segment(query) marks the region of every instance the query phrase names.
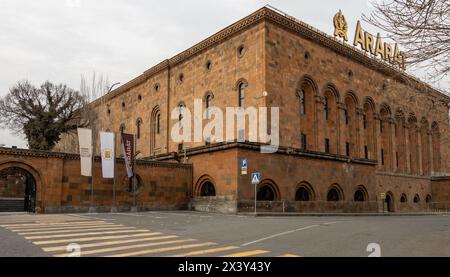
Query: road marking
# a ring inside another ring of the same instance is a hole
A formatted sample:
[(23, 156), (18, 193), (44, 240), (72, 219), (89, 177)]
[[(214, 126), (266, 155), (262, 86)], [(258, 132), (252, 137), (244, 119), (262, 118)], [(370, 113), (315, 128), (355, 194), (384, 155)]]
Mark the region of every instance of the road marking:
[(266, 237), (250, 242), (242, 244), (242, 246), (246, 246), (257, 243), (263, 241), (273, 238), (289, 234), (299, 231), (301, 231), (313, 228), (319, 227), (319, 225), (311, 225), (309, 226), (308, 226), (285, 232), (280, 233), (276, 234)]
[(51, 234), (68, 233), (76, 231), (77, 232), (96, 231), (118, 230), (137, 229), (134, 227), (109, 227), (107, 228), (88, 228), (73, 230), (66, 230), (52, 231), (48, 231), (32, 232), (18, 233), (18, 235), (27, 235), (46, 234)]
[(172, 247), (160, 248), (148, 250), (139, 251), (135, 252), (131, 252), (106, 256), (109, 257), (126, 257), (142, 255), (156, 253), (172, 251), (186, 249), (201, 247), (206, 246), (217, 245), (216, 243), (210, 242), (206, 242), (208, 243), (191, 244), (178, 246)]
[(231, 250), (238, 249), (241, 247), (233, 246), (229, 246), (225, 247), (215, 248), (205, 250), (193, 251), (185, 253), (169, 256), (170, 257), (186, 257), (191, 256), (208, 254), (213, 253), (221, 252)]
[(114, 231), (96, 232), (80, 233), (62, 234), (58, 235), (38, 236), (34, 236), (26, 237), (24, 238), (30, 240), (37, 239), (41, 239), (58, 238), (73, 237), (82, 236), (86, 236), (103, 235), (110, 234), (131, 233), (140, 233), (149, 232), (149, 230), (119, 230), (118, 231)]
[[(195, 241), (195, 239), (184, 239), (182, 240), (176, 240), (157, 242), (144, 244), (130, 245), (108, 248), (99, 249), (87, 251), (81, 251), (81, 255), (89, 255), (102, 253), (119, 251), (131, 249), (142, 248), (171, 244), (190, 242)], [(65, 254), (60, 254), (52, 255), (55, 257), (67, 257), (72, 255), (72, 253), (63, 253)]]
[(13, 227), (27, 227), (50, 226), (55, 226), (74, 225), (90, 224), (95, 223), (107, 223), (103, 221), (79, 221), (77, 222), (56, 222), (44, 223), (40, 223), (20, 224), (16, 224), (0, 225), (0, 227), (6, 227), (4, 228)]
[(303, 256), (299, 256), (294, 254), (285, 254), (277, 257), (301, 257)]
[(67, 243), (78, 242), (82, 242), (100, 240), (107, 240), (118, 239), (127, 238), (140, 237), (151, 236), (160, 235), (163, 233), (157, 232), (153, 233), (145, 233), (130, 235), (107, 236), (99, 237), (79, 238), (66, 239), (62, 240), (39, 241), (32, 242), (36, 245), (53, 244)]
[[(136, 239), (127, 240), (113, 241), (104, 242), (87, 244), (81, 244), (79, 245), (81, 249), (91, 248), (96, 247), (103, 246), (107, 246), (121, 244), (132, 243), (137, 242), (150, 241), (168, 239), (176, 238), (179, 236), (173, 235), (169, 235), (167, 236), (162, 236), (146, 238)], [(44, 252), (65, 251), (67, 247), (68, 246), (59, 246), (57, 247), (52, 247), (42, 248)]]
[(141, 217), (146, 215), (139, 214), (127, 213), (126, 213), (114, 213), (117, 215), (132, 216), (137, 217)]
[(9, 229), (10, 231), (15, 232), (23, 232), (42, 231), (62, 230), (72, 230), (90, 228), (98, 228), (121, 227), (125, 227), (124, 225), (108, 224), (106, 225), (86, 225), (74, 227), (70, 226), (71, 227), (61, 227), (41, 228), (37, 228), (17, 229)]
[(269, 253), (269, 251), (263, 250), (255, 250), (251, 251), (239, 252), (236, 253), (223, 256), (221, 257), (241, 257), (254, 256)]

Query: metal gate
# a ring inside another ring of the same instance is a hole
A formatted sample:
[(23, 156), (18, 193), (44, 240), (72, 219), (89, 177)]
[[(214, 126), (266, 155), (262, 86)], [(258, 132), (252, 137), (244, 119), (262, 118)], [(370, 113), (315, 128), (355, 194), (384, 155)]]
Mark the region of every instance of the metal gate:
[(22, 178), (22, 182), (19, 184), (13, 184), (19, 186), (24, 186), (23, 191), (24, 189), (23, 195), (15, 195), (5, 194), (4, 190), (2, 194), (0, 191), (0, 212), (35, 212), (36, 198), (36, 182), (34, 178), (31, 173), (24, 169), (17, 167), (10, 167), (0, 171), (0, 180), (4, 181), (5, 187), (12, 184), (7, 184), (9, 176), (19, 176)]

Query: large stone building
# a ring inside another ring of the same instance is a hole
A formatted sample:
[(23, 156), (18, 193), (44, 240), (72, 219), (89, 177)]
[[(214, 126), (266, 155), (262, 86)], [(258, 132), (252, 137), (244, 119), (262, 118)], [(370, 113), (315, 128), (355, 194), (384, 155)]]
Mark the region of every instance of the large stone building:
[[(92, 104), (98, 115), (95, 128), (118, 133), (122, 131), (136, 134), (139, 158), (151, 160), (181, 161), (193, 164), (193, 181), (191, 206), (197, 209), (229, 212), (246, 211), (253, 208), (254, 189), (248, 175), (241, 174), (240, 162), (244, 159), (248, 161), (248, 172), (261, 172), (263, 181), (258, 185), (259, 210), (312, 212), (405, 211), (421, 211), (448, 200), (449, 147), (449, 97), (428, 85), (361, 51), (319, 31), (291, 17), (265, 7), (224, 29), (172, 58), (165, 60)], [(280, 147), (276, 153), (266, 154), (260, 153), (260, 143), (250, 141), (249, 132), (245, 134), (245, 142), (227, 141), (176, 142), (171, 137), (171, 127), (179, 121), (170, 115), (180, 105), (194, 111), (194, 99), (203, 99), (203, 106), (228, 107), (280, 107)], [(68, 143), (63, 140), (60, 146)]]

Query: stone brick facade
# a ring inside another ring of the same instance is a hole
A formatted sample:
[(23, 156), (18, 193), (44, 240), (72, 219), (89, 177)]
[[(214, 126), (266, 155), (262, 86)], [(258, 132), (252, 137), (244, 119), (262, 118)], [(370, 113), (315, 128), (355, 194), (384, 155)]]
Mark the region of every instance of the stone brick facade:
[[(36, 188), (35, 211), (45, 213), (68, 212), (86, 212), (93, 209), (97, 211), (110, 211), (113, 207), (119, 211), (129, 211), (134, 205), (134, 200), (138, 210), (148, 210), (181, 209), (186, 208), (191, 194), (190, 190), (192, 186), (192, 166), (188, 164), (181, 164), (165, 162), (147, 161), (138, 161), (134, 172), (140, 177), (135, 201), (134, 196), (127, 180), (123, 159), (118, 159), (116, 163), (117, 168), (114, 189), (114, 179), (101, 179), (101, 166), (99, 157), (95, 158), (93, 199), (91, 195), (91, 177), (80, 176), (80, 162), (79, 155), (36, 151), (0, 148), (0, 175), (7, 169), (18, 169), (29, 173)], [(0, 190), (0, 197), (9, 197), (9, 191)], [(22, 194), (18, 197), (24, 197), (24, 190), (21, 190)], [(115, 198), (112, 196), (115, 190)]]
[[(445, 176), (450, 173), (449, 130), (449, 97), (426, 84), (297, 20), (267, 8), (263, 8), (179, 54), (164, 61), (92, 104), (99, 117), (93, 128), (117, 132), (124, 131), (139, 134), (136, 145), (142, 157), (151, 160), (183, 160), (179, 144), (171, 139), (170, 130), (179, 119), (171, 119), (171, 112), (181, 105), (193, 111), (194, 99), (210, 100), (212, 105), (220, 108), (237, 107), (240, 102), (240, 84), (245, 88), (245, 107), (280, 107), (280, 150), (273, 154), (260, 154), (258, 144), (214, 141), (210, 144), (205, 142), (185, 142), (183, 146), (189, 159), (185, 162), (193, 164), (192, 205), (200, 209), (231, 211), (229, 203), (237, 210), (250, 210), (254, 194), (247, 175), (240, 175), (239, 160), (246, 158), (249, 162), (249, 170), (263, 173), (264, 181), (259, 188), (261, 208), (271, 210), (287, 210), (308, 212), (337, 211), (341, 212), (358, 211), (420, 211), (426, 209), (435, 197), (431, 184), (433, 176)], [(383, 204), (382, 195), (386, 195), (388, 201)], [(247, 129), (245, 140), (251, 140)], [(68, 144), (64, 140), (59, 146)]]

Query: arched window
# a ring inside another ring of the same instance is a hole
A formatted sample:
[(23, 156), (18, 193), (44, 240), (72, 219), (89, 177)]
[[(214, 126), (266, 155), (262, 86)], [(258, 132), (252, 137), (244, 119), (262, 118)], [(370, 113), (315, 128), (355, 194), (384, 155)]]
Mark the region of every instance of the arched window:
[(430, 204), (432, 200), (432, 196), (431, 195), (427, 195), (426, 199), (426, 203), (429, 204)]
[(328, 97), (325, 96), (324, 101), (324, 110), (325, 120), (328, 120), (329, 116), (329, 110), (328, 101)]
[(367, 199), (366, 194), (366, 192), (364, 188), (361, 187), (357, 189), (354, 195), (354, 201), (357, 202), (362, 202), (367, 200), (366, 197)]
[(260, 201), (274, 201), (276, 197), (275, 193), (272, 187), (268, 185), (263, 185), (258, 189), (257, 196), (257, 200)]
[(295, 201), (313, 201), (314, 199), (314, 194), (309, 184), (303, 184), (297, 189), (295, 197)]
[(430, 170), (431, 166), (430, 161), (430, 151), (429, 136), (430, 130), (428, 121), (424, 118), (422, 118), (420, 128), (421, 151), (422, 165), (422, 174), (426, 176), (430, 175), (431, 171)]
[(152, 111), (150, 118), (150, 151), (153, 155), (160, 145), (157, 141), (157, 135), (159, 135), (161, 131), (161, 119), (159, 106), (155, 106)]
[(239, 107), (240, 107), (244, 108), (245, 102), (245, 90), (247, 86), (244, 82), (240, 82), (238, 86), (238, 103)]
[(179, 127), (181, 128), (183, 127), (182, 124), (184, 110), (185, 106), (184, 103), (180, 103), (178, 106), (178, 110), (179, 114), (178, 119)]
[(409, 117), (408, 122), (408, 126), (409, 130), (408, 133), (409, 145), (409, 149), (410, 157), (408, 157), (410, 161), (410, 173), (414, 174), (418, 174), (419, 172), (419, 167), (418, 136), (417, 137), (418, 130), (417, 119), (412, 113)]
[[(339, 97), (339, 93), (331, 83), (325, 88), (324, 97), (324, 110), (325, 114), (321, 134), (324, 138), (328, 140), (325, 144), (325, 152), (332, 154), (338, 154), (339, 146), (339, 132), (337, 132), (337, 128), (340, 124), (339, 121), (342, 116), (338, 116), (338, 112), (340, 112), (340, 109), (338, 109)], [(342, 146), (340, 149), (343, 151)], [(345, 140), (341, 141), (344, 142)]]
[(139, 139), (140, 139), (141, 135), (141, 131), (142, 119), (138, 119), (136, 122), (136, 138)]
[(207, 181), (203, 183), (200, 190), (200, 196), (203, 197), (209, 197), (216, 196), (216, 193), (214, 185), (209, 181)]
[(205, 104), (206, 118), (209, 119), (210, 119), (210, 109), (212, 106), (212, 101), (214, 97), (213, 97), (212, 93), (208, 93), (205, 98)]
[(306, 113), (306, 98), (304, 89), (301, 89), (299, 93), (300, 103), (300, 113), (301, 115), (305, 115)]
[(416, 204), (420, 202), (420, 198), (418, 194), (416, 194), (413, 201), (415, 202), (413, 203), (417, 203)]
[(161, 126), (160, 124), (161, 116), (159, 111), (158, 110), (156, 117), (156, 134), (160, 134), (160, 126)]
[(440, 145), (440, 133), (438, 124), (435, 122), (432, 123), (431, 132), (432, 147), (433, 165), (433, 171), (436, 172), (440, 172), (441, 163), (441, 159), (440, 154), (441, 156)]
[(382, 104), (380, 111), (380, 126), (381, 138), (380, 136), (381, 143), (381, 147), (380, 151), (381, 159), (379, 159), (380, 165), (386, 171), (393, 171), (392, 156), (395, 153), (392, 153), (392, 132), (391, 123), (393, 123), (391, 109), (387, 104)]
[(339, 201), (339, 191), (338, 193), (337, 189), (333, 188), (328, 192), (327, 197), (327, 201)]
[(367, 98), (364, 100), (363, 111), (364, 109), (363, 124), (363, 129), (364, 149), (365, 159), (375, 159), (376, 147), (376, 141), (374, 133), (374, 118), (375, 104), (371, 98)]
[(120, 134), (124, 133), (125, 129), (125, 124), (121, 124), (119, 130)]
[(345, 152), (346, 156), (353, 156), (357, 157), (360, 155), (358, 147), (358, 143), (360, 142), (359, 133), (359, 124), (357, 119), (358, 117), (357, 107), (359, 106), (357, 96), (353, 92), (349, 91), (346, 95), (344, 102), (345, 106), (344, 113), (344, 119), (347, 130), (342, 133), (341, 139), (347, 142)]
[(402, 203), (406, 203), (407, 202), (407, 198), (406, 194), (403, 193), (401, 196), (400, 201)]
[(336, 185), (333, 185), (330, 189), (327, 194), (327, 201), (333, 202), (342, 201), (343, 199), (342, 192), (340, 188)]

